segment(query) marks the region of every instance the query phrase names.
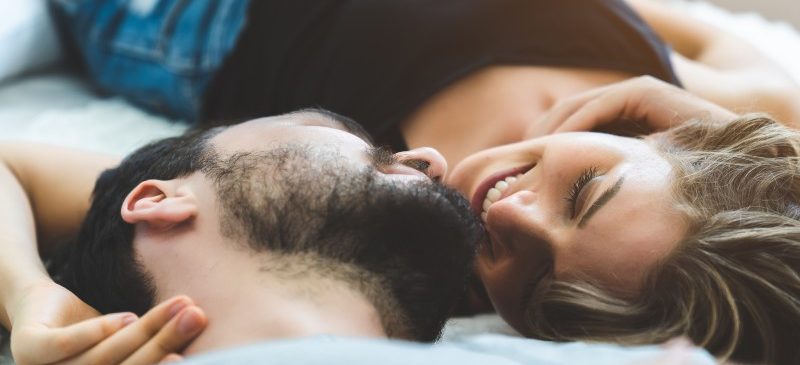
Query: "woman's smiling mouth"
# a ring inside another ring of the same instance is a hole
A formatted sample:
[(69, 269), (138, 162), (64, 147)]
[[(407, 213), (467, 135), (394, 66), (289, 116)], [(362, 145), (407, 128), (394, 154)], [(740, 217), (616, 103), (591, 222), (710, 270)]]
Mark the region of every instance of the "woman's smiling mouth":
[(488, 209), (492, 204), (500, 199), (509, 186), (515, 183), (520, 176), (534, 167), (536, 165), (526, 165), (526, 166), (509, 169), (493, 174), (481, 182), (478, 186), (471, 200), (471, 207), (476, 214), (480, 214), (485, 224)]

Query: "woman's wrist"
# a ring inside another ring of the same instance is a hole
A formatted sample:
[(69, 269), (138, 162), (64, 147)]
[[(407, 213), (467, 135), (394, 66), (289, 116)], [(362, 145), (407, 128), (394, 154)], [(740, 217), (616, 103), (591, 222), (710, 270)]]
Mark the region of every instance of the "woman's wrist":
[(23, 271), (18, 271), (5, 275), (1, 275), (0, 284), (0, 303), (2, 307), (0, 311), (0, 321), (4, 327), (10, 329), (17, 308), (28, 293), (35, 289), (55, 284), (42, 267)]

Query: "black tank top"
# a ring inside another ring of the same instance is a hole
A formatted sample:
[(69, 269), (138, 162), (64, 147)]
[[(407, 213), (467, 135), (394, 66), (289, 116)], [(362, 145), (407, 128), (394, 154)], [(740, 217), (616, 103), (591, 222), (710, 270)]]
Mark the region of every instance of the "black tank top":
[(528, 65), (590, 68), (620, 71), (636, 75), (650, 75), (674, 84), (679, 83), (671, 67), (668, 48), (640, 18), (622, 1), (610, 0), (252, 0), (246, 27), (235, 48), (207, 90), (204, 100), (203, 120), (205, 124), (231, 123), (251, 118), (284, 113), (307, 107), (321, 107), (353, 118), (362, 124), (379, 142), (400, 149), (405, 147), (397, 125), (432, 95), (459, 79), (489, 65)]

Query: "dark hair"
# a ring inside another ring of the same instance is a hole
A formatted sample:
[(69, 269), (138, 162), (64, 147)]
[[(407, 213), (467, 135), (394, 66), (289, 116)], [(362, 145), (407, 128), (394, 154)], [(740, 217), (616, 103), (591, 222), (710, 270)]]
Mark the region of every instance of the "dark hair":
[(220, 157), (207, 141), (214, 132), (199, 132), (182, 137), (167, 139), (142, 148), (130, 156), (119, 167), (106, 171), (97, 181), (93, 202), (78, 239), (64, 263), (61, 273), (63, 284), (101, 312), (131, 311), (144, 314), (153, 304), (153, 290), (136, 261), (132, 246), (134, 234), (131, 226), (122, 221), (119, 212), (123, 199), (139, 182), (149, 179), (173, 179), (200, 171), (214, 183), (222, 208), (220, 219), (224, 235), (242, 244), (244, 249), (284, 254), (287, 260), (274, 264), (277, 271), (294, 257), (317, 263), (302, 267), (344, 281), (366, 296), (376, 307), (390, 336), (429, 341), (437, 338), (450, 312), (464, 290), (478, 240), (482, 238), (482, 229), (468, 208), (468, 203), (455, 192), (430, 182), (393, 182), (368, 167), (355, 168), (328, 146), (284, 145), (262, 152), (245, 152)]
[(141, 148), (128, 156), (117, 167), (104, 171), (95, 182), (91, 206), (83, 222), (76, 241), (66, 245), (53, 261), (53, 274), (55, 279), (101, 313), (131, 311), (141, 315), (148, 311), (153, 305), (154, 292), (147, 277), (140, 269), (133, 251), (134, 226), (127, 223), (122, 219), (120, 212), (124, 199), (139, 183), (150, 179), (169, 180), (189, 175), (201, 169), (208, 140), (220, 130), (215, 129), (206, 131), (195, 131), (182, 136), (164, 139)]

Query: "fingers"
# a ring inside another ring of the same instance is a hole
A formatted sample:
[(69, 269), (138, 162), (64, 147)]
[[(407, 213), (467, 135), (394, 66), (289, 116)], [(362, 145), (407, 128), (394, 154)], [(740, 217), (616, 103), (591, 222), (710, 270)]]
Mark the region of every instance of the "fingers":
[(196, 308), (188, 297), (180, 296), (169, 300), (155, 307), (137, 321), (127, 326), (102, 342), (79, 356), (69, 360), (65, 364), (84, 364), (88, 363), (101, 364), (115, 364), (120, 363), (128, 358), (155, 338), (159, 338), (160, 344), (164, 345), (160, 351), (161, 355), (148, 363), (156, 363), (169, 353), (175, 352), (187, 344), (200, 330), (188, 337), (175, 330), (175, 326), (166, 326), (171, 320), (188, 308)]
[(74, 356), (96, 345), (121, 329), (137, 320), (137, 316), (132, 313), (118, 313), (98, 317), (83, 321), (67, 327), (51, 329), (46, 327), (36, 328), (20, 328), (24, 333), (19, 334), (27, 339), (24, 343), (35, 344), (33, 348), (22, 347), (13, 349), (15, 358), (24, 359), (28, 362), (39, 363), (50, 363)]
[(195, 338), (206, 325), (206, 318), (202, 311), (197, 307), (190, 307), (185, 309), (169, 322), (158, 334), (122, 363), (124, 365), (153, 364), (160, 360), (163, 362), (168, 358), (175, 359), (175, 356), (170, 356), (171, 353), (181, 351), (189, 342)]
[(725, 122), (737, 116), (728, 110), (667, 83), (649, 76), (642, 76), (586, 92), (560, 101), (532, 126), (527, 131), (525, 138), (533, 138), (555, 133), (600, 130), (611, 133), (632, 135), (664, 130), (689, 120), (699, 120), (707, 122)]
[(607, 93), (585, 103), (565, 119), (561, 121), (557, 127), (550, 133), (560, 133), (582, 131), (590, 131), (602, 125), (611, 123), (621, 120), (632, 120), (636, 119), (633, 109), (635, 104), (630, 98), (636, 96), (629, 96)]
[[(693, 99), (687, 100), (681, 89), (649, 76), (643, 76), (589, 91), (560, 101), (538, 121), (537, 125), (530, 129), (531, 133), (527, 137), (537, 137), (554, 133), (594, 130), (600, 128), (617, 127), (624, 131), (633, 131), (643, 126), (639, 122), (646, 122), (648, 129), (660, 130), (670, 126), (675, 119), (677, 111), (694, 110), (699, 103), (706, 107), (707, 102)], [(622, 122), (631, 125), (616, 125)]]
[(588, 102), (605, 92), (605, 88), (601, 88), (561, 100), (539, 119), (535, 123), (527, 132), (525, 138), (535, 138), (554, 133), (562, 123)]

